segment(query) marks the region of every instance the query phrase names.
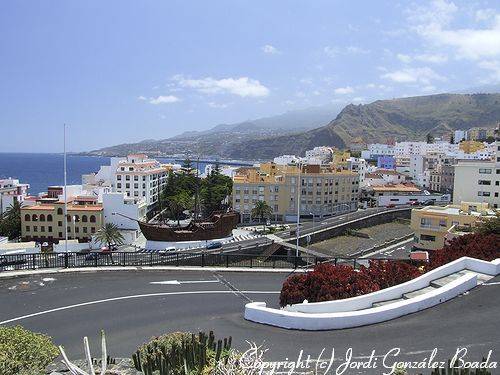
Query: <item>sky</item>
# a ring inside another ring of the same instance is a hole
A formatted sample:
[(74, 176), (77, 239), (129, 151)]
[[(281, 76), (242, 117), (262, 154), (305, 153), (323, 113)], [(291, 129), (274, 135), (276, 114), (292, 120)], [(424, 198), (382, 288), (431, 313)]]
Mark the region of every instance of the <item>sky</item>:
[(85, 151), (116, 144), (151, 139), (164, 139), (189, 130), (204, 130), (221, 123), (234, 123), (308, 107), (340, 103), (366, 103), (378, 99), (439, 93), (500, 83), (500, 1), (331, 1), (316, 0), (306, 1), (224, 0), (210, 1), (44, 0), (0, 1), (0, 128), (2, 132), (0, 152), (60, 152), (62, 148), (62, 129), (65, 122), (68, 127), (68, 150)]

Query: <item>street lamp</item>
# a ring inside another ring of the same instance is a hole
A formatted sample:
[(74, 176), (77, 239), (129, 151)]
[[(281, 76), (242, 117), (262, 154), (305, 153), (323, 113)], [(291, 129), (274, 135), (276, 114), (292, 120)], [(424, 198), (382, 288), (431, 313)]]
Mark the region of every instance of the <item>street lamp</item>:
[(299, 162), (298, 166), (299, 170), (298, 173), (297, 186), (298, 184), (297, 193), (297, 218), (296, 239), (296, 257), (298, 257), (299, 253), (299, 242), (300, 222), (300, 211), (301, 191), (301, 186), (302, 188), (301, 179), (301, 174), (302, 164), (303, 163)]

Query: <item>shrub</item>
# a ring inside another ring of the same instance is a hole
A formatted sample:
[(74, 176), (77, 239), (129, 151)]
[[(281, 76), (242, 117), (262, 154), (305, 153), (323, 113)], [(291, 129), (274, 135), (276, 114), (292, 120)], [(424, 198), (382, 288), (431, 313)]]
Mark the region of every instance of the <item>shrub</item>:
[(422, 273), (418, 268), (405, 262), (396, 261), (369, 260), (369, 267), (362, 267), (361, 272), (368, 276), (373, 281), (382, 289), (394, 286), (411, 280), (421, 275)]
[(285, 306), (291, 304), (301, 303), (306, 299), (305, 282), (308, 274), (296, 274), (287, 278), (283, 284), (280, 295), (280, 305)]
[(303, 275), (295, 275), (286, 280), (280, 296), (280, 305), (283, 306), (290, 304), (303, 302), (304, 298), (311, 302), (318, 302), (348, 298), (368, 293), (379, 290), (379, 286), (371, 280), (367, 275), (357, 271), (351, 267), (346, 265), (341, 265), (321, 264), (316, 266), (313, 271)]
[(430, 252), (430, 260), (429, 269), (433, 269), (460, 258), (466, 256), (483, 260), (490, 261), (500, 257), (500, 235), (496, 234), (483, 235), (481, 234), (470, 234), (455, 238), (441, 249)]
[(51, 338), (45, 335), (29, 331), (20, 326), (13, 327), (0, 327), (0, 374), (5, 375), (29, 375), (43, 373), (45, 368), (59, 354), (56, 346), (52, 343)]

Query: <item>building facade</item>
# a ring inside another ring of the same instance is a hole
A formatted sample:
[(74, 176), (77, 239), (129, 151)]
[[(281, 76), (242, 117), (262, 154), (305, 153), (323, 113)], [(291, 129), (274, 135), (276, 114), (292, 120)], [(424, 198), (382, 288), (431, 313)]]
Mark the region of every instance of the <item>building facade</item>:
[[(54, 243), (65, 239), (64, 212), (64, 201), (57, 200), (52, 202), (39, 202), (31, 206), (22, 207), (21, 212), (21, 231), (23, 241), (30, 241)], [(94, 234), (103, 227), (103, 209), (102, 205), (97, 203), (97, 198), (92, 199), (88, 197), (77, 197), (67, 204), (67, 215), (66, 219), (67, 223), (68, 239), (76, 239), (80, 242), (89, 242)]]
[(11, 206), (16, 202), (22, 203), (27, 196), (29, 187), (29, 185), (20, 183), (18, 179), (9, 178), (7, 179), (0, 179), (0, 215), (2, 214)]
[(453, 231), (460, 230), (464, 233), (470, 232), (475, 225), (483, 220), (494, 218), (496, 215), (494, 211), (488, 208), (488, 204), (463, 202), (459, 205), (451, 205), (443, 207), (435, 206), (429, 206), (419, 209), (413, 209), (411, 217), (411, 228), (415, 231), (414, 242), (414, 247), (427, 250), (434, 250), (442, 248)]
[(240, 212), (243, 222), (250, 222), (252, 218), (251, 211), (257, 201), (265, 201), (273, 210), (272, 219), (276, 221), (292, 221), (296, 219), (298, 204), (300, 198), (300, 216), (326, 217), (357, 209), (359, 190), (359, 175), (351, 171), (336, 169), (331, 166), (310, 165), (296, 166), (281, 166), (274, 163), (266, 163), (257, 168), (241, 168), (233, 180), (232, 202), (234, 210)]

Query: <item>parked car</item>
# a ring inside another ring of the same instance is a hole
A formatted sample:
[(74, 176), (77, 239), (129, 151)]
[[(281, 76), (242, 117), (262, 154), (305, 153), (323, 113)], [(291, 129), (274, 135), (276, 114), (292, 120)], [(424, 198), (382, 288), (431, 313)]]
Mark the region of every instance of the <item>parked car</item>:
[(89, 253), (89, 254), (85, 256), (85, 261), (92, 261), (98, 259), (100, 257), (100, 253), (96, 252), (93, 252)]
[(395, 208), (396, 206), (397, 205), (390, 203), (392, 204), (389, 204), (385, 207), (388, 208)]
[(159, 251), (159, 255), (167, 255), (172, 252), (175, 252), (176, 250), (177, 249), (173, 246), (169, 246), (171, 247), (168, 247), (164, 249)]
[(422, 203), (424, 206), (430, 206), (435, 205), (436, 201), (434, 199), (430, 199), (425, 201)]
[(208, 250), (222, 248), (222, 244), (221, 242), (217, 242), (213, 241), (215, 242), (211, 242), (207, 244), (206, 249)]
[(410, 201), (410, 206), (419, 206), (420, 204), (420, 202), (418, 201), (412, 201), (411, 203)]
[(4, 267), (17, 265), (21, 265), (27, 263), (27, 261), (23, 258), (16, 258), (0, 257), (0, 267)]

